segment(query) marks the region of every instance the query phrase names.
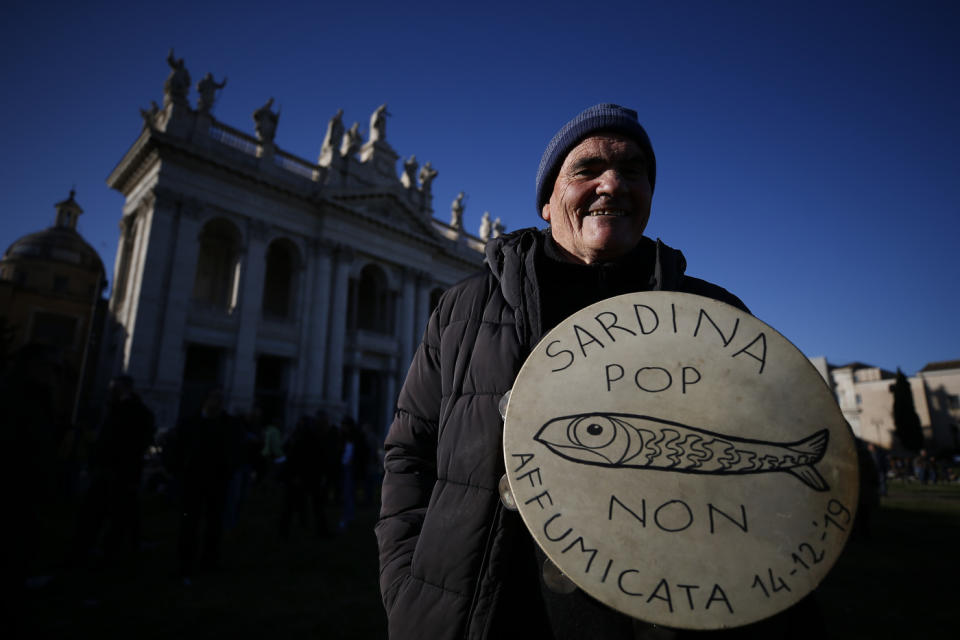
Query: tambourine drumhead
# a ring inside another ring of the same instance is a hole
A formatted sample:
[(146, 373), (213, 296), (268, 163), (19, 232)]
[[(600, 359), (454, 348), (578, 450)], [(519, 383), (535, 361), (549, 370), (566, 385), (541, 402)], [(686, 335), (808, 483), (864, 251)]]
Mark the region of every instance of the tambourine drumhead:
[(739, 626), (766, 618), (795, 604), (818, 585), (835, 562), (851, 530), (858, 494), (857, 459), (852, 435), (825, 381), (802, 353), (768, 325), (733, 307), (707, 298), (675, 292), (645, 292), (608, 299), (575, 313), (550, 332), (531, 353), (517, 377), (507, 407), (504, 432), (505, 463), (510, 489), (525, 524), (544, 552), (571, 581), (595, 598), (635, 618), (675, 628), (710, 629)]

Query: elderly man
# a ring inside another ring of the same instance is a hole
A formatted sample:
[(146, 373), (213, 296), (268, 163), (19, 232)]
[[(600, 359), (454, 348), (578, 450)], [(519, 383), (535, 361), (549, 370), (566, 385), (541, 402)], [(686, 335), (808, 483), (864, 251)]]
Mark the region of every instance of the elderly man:
[(487, 270), (452, 287), (444, 294), (432, 316), (399, 397), (395, 420), (387, 437), (381, 517), (376, 529), (380, 547), (381, 588), (392, 638), (612, 638), (663, 637), (664, 630), (633, 621), (581, 593), (554, 593), (542, 577), (543, 557), (517, 514), (501, 505), (497, 484), (503, 475), (502, 426), (498, 405), (530, 351), (549, 330), (578, 309), (615, 295), (648, 290), (682, 291), (707, 296), (745, 309), (743, 302), (722, 288), (684, 274), (685, 260), (680, 252), (644, 236), (656, 177), (655, 155), (635, 111), (613, 104), (599, 104), (583, 111), (561, 129), (547, 145), (537, 173), (537, 213), (550, 224), (547, 230), (525, 229), (491, 240), (486, 247)]

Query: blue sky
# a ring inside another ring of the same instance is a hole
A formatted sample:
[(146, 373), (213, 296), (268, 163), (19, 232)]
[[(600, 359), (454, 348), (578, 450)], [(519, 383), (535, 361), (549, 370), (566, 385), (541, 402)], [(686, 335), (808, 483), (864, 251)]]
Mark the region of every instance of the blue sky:
[(539, 224), (532, 200), (538, 157), (553, 133), (578, 111), (596, 102), (617, 102), (637, 109), (657, 155), (658, 176), (648, 234), (684, 251), (690, 274), (712, 280), (738, 294), (757, 316), (777, 329), (809, 356), (826, 355), (833, 364), (860, 361), (913, 373), (928, 362), (960, 358), (957, 239), (960, 228), (960, 69), (960, 4), (949, 2), (633, 2), (486, 3), (470, 10), (451, 3), (321, 3), (254, 2), (210, 3), (8, 3), (0, 33), (5, 149), (0, 162), (0, 248), (53, 222), (55, 204), (75, 186), (83, 208), (79, 229), (103, 257), (111, 277), (123, 196), (108, 189), (104, 180), (141, 131), (140, 108), (161, 100), (168, 48), (184, 59), (195, 84), (207, 71), (229, 80), (214, 109), (215, 118), (252, 133), (252, 112), (272, 96), (282, 109), (276, 140), (281, 148), (315, 161), (329, 117), (342, 107), (346, 126), (356, 120), (366, 130), (370, 113), (384, 101), (389, 107), (388, 140), (401, 156), (431, 162), (440, 173), (434, 183), (435, 211), (445, 219), (457, 191), (466, 191), (465, 226), (477, 230), (483, 210), (502, 218), (509, 230)]

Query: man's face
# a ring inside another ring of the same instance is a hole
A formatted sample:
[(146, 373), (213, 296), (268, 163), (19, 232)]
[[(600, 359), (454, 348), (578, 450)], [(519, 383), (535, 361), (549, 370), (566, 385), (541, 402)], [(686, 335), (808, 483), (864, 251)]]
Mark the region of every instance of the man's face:
[(550, 199), (540, 214), (551, 226), (552, 236), (571, 261), (588, 264), (600, 260), (612, 260), (626, 254), (640, 241), (649, 217), (652, 191), (647, 174), (647, 160), (640, 146), (633, 140), (614, 133), (602, 133), (583, 140), (567, 154), (554, 185)]

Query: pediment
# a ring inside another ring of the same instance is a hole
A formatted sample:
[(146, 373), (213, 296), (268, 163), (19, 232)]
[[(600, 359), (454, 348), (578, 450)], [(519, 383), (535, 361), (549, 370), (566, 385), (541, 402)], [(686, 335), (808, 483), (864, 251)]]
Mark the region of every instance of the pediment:
[[(434, 227), (429, 213), (420, 211), (405, 200), (408, 193), (404, 189), (400, 195), (392, 191), (357, 193), (342, 193), (335, 195), (331, 199), (363, 215), (367, 219), (384, 226), (433, 241), (445, 240)], [(420, 195), (414, 192), (415, 197)]]

